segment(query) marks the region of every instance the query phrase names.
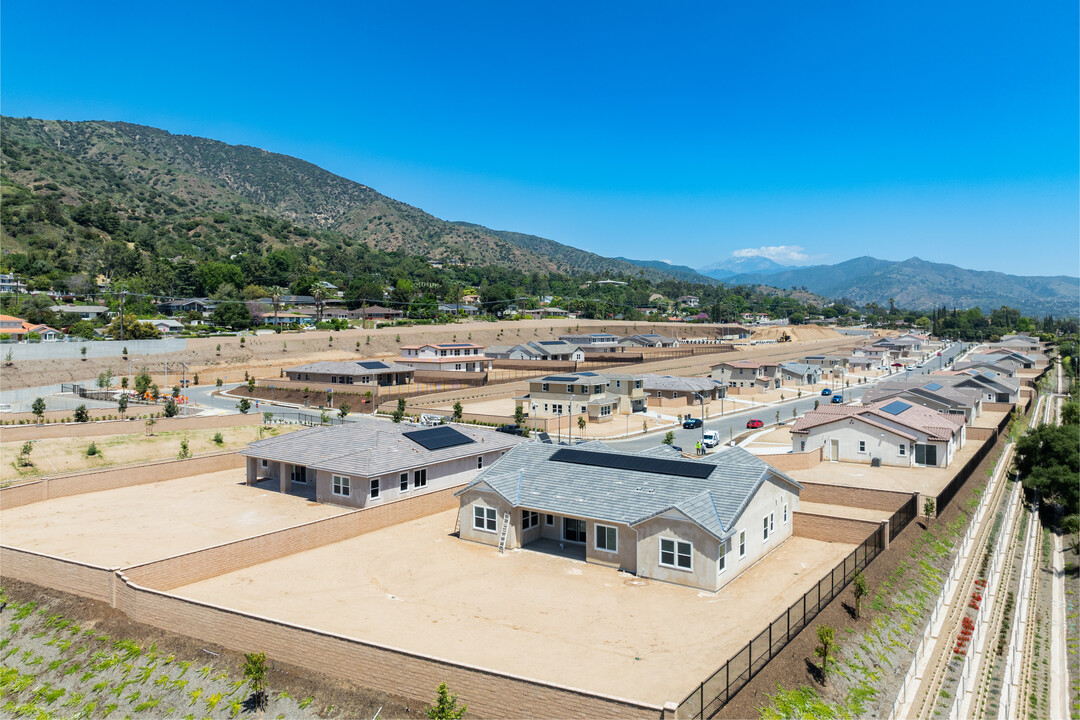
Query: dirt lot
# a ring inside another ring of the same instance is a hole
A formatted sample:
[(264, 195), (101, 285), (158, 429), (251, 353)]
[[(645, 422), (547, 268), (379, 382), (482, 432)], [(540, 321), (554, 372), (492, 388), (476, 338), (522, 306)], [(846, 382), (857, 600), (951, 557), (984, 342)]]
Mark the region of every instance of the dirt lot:
[[(202, 384), (219, 377), (226, 381), (243, 381), (245, 371), (260, 375), (277, 376), (279, 368), (323, 360), (400, 356), (400, 345), (428, 342), (470, 341), (486, 345), (552, 338), (560, 334), (596, 332), (609, 332), (621, 334), (656, 333), (681, 337), (715, 337), (715, 326), (677, 323), (629, 323), (595, 320), (548, 320), (505, 322), (470, 322), (447, 325), (368, 329), (352, 328), (343, 332), (313, 331), (253, 336), (235, 337), (188, 339), (186, 351), (168, 354), (172, 380), (183, 362), (188, 365), (188, 376), (199, 372)], [(4, 388), (28, 387), (92, 379), (109, 367), (118, 373), (129, 364), (119, 357), (81, 360), (18, 361), (4, 372)], [(850, 344), (851, 338), (814, 325), (786, 329), (796, 343), (827, 340)], [(130, 356), (131, 366), (135, 369), (146, 366), (155, 376), (155, 381), (164, 387), (165, 355)], [(754, 330), (754, 338), (777, 337), (779, 329)], [(793, 348), (795, 344), (762, 346), (768, 348)]]
[(710, 673), (851, 551), (853, 546), (792, 538), (717, 595), (646, 580), (603, 567), (527, 550), (499, 554), (494, 548), (453, 538), (454, 511), (449, 511), (177, 589), (175, 594), (469, 664), (657, 704), (681, 700), (695, 682)]
[(973, 426), (981, 428), (996, 428), (1003, 418), (1009, 414), (1008, 412), (998, 411), (984, 411), (981, 416), (975, 419)]
[(958, 471), (975, 453), (980, 446), (980, 442), (968, 441), (963, 449), (956, 454), (948, 468), (930, 468), (914, 467), (910, 468), (886, 467), (873, 468), (868, 464), (841, 462), (823, 462), (810, 469), (788, 471), (789, 475), (799, 481), (812, 482), (910, 493), (918, 492), (924, 495), (935, 496), (950, 482)]
[[(0, 483), (30, 479), (40, 476), (117, 466), (153, 460), (177, 458), (181, 441), (187, 439), (190, 453), (195, 454), (239, 448), (259, 438), (260, 426), (241, 426), (171, 431), (146, 435), (143, 422), (133, 422), (123, 428), (129, 433), (81, 438), (62, 437), (38, 440), (34, 442), (30, 458), (34, 464), (30, 467), (17, 467), (16, 459), (22, 448), (23, 442), (9, 442), (0, 444)], [(295, 431), (300, 426), (278, 425), (263, 431), (279, 434)], [(100, 454), (87, 457), (86, 452), (92, 441)], [(221, 434), (223, 442), (219, 445), (212, 440), (217, 433)]]
[(7, 545), (106, 567), (128, 566), (340, 514), (344, 508), (315, 503), (244, 485), (245, 470), (235, 469), (163, 482), (49, 500), (0, 512), (3, 528), (3, 543)]

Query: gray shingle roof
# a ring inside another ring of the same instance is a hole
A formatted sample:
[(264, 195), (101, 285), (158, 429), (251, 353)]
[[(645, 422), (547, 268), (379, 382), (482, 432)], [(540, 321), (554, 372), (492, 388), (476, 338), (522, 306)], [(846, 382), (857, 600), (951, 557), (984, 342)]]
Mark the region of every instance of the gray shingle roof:
[(711, 390), (722, 385), (711, 378), (693, 377), (664, 376), (652, 374), (646, 374), (641, 376), (643, 387), (646, 391), (666, 390), (671, 391), (698, 392)]
[(412, 424), (368, 423), (350, 423), (344, 425), (309, 429), (251, 443), (238, 453), (244, 456), (288, 463), (345, 475), (369, 478), (501, 450), (506, 450), (527, 441), (516, 436), (454, 424), (454, 428), (475, 442), (428, 451), (418, 443), (403, 437), (403, 433), (422, 429)]
[[(634, 525), (671, 510), (677, 510), (721, 541), (733, 535), (733, 526), (762, 483), (771, 477), (797, 489), (802, 488), (796, 481), (741, 448), (731, 448), (704, 458), (688, 460), (669, 448), (655, 448), (636, 454), (645, 457), (659, 457), (715, 466), (709, 477), (701, 479), (651, 472), (632, 471), (554, 461), (550, 458), (560, 447), (538, 443), (526, 443), (513, 449), (475, 478), (460, 494), (479, 485), (488, 486), (514, 507), (523, 507), (543, 512)], [(599, 442), (591, 442), (577, 448), (624, 457), (630, 454), (617, 451)]]
[[(288, 368), (286, 372), (300, 372), (359, 376), (392, 373), (413, 373), (415, 368), (386, 360), (366, 360), (364, 361), (324, 361)], [(384, 367), (380, 368), (374, 367), (365, 367), (360, 363), (381, 363)]]

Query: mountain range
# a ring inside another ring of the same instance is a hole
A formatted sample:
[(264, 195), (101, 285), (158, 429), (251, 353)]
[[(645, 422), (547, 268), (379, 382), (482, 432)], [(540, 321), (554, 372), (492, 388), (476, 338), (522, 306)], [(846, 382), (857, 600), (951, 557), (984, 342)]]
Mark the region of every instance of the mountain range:
[[(233, 145), (123, 122), (74, 122), (2, 117), (0, 123), (5, 180), (35, 192), (54, 191), (52, 202), (69, 204), (110, 202), (128, 218), (145, 217), (172, 228), (171, 239), (134, 239), (163, 258), (198, 248), (229, 229), (250, 240), (268, 237), (266, 230), (231, 228), (228, 213), (245, 213), (254, 224), (273, 229), (268, 238), (278, 246), (349, 241), (438, 261), (510, 267), (529, 273), (591, 273), (696, 283), (805, 288), (816, 295), (882, 305), (891, 297), (898, 306), (919, 309), (978, 306), (987, 311), (1007, 304), (1030, 314), (1076, 314), (1080, 298), (1079, 281), (1072, 277), (1025, 277), (969, 270), (912, 258), (901, 263), (864, 257), (829, 266), (790, 268), (758, 256), (729, 259), (697, 269), (658, 261), (606, 257), (548, 239), (518, 232), (494, 230), (468, 222), (450, 222), (302, 160), (253, 147)], [(19, 247), (18, 221), (31, 218), (5, 217), (5, 239)], [(333, 238), (323, 238), (321, 231), (335, 233)]]

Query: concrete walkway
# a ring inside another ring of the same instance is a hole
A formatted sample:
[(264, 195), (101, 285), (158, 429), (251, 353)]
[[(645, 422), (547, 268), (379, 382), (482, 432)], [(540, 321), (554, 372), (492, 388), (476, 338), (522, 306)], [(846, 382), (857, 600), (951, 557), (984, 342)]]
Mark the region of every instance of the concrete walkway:
[(1050, 688), (1050, 718), (1069, 718), (1069, 696), (1070, 682), (1068, 664), (1065, 646), (1066, 640), (1066, 607), (1064, 573), (1064, 550), (1061, 535), (1053, 534), (1053, 573), (1052, 588)]

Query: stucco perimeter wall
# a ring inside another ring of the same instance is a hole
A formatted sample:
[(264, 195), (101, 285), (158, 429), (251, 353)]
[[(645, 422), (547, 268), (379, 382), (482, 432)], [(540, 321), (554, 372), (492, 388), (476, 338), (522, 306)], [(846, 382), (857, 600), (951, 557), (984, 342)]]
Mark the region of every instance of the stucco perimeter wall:
[[(760, 460), (783, 472), (813, 468), (823, 460), (823, 448), (820, 447), (811, 451), (799, 453), (789, 453), (777, 455), (764, 455), (758, 456)], [(813, 502), (819, 502), (814, 500), (807, 500)], [(804, 497), (800, 499), (808, 499)]]
[(889, 512), (895, 512), (910, 499), (911, 494), (899, 492), (859, 488), (808, 482), (802, 482), (803, 489), (800, 493), (800, 501), (824, 504), (865, 508)]
[[(134, 584), (159, 590), (168, 590), (286, 556), (348, 539), (372, 531), (457, 507), (459, 502), (452, 494), (462, 486), (457, 485), (446, 489), (414, 496), (284, 529), (127, 568), (124, 573)], [(447, 527), (448, 534), (454, 529)]]
[(245, 458), (232, 451), (210, 454), (187, 460), (169, 460), (44, 479), (20, 485), (0, 489), (0, 509), (9, 509), (49, 499), (145, 484), (231, 469), (245, 467)]
[(848, 543), (857, 545), (865, 541), (867, 537), (881, 528), (881, 524), (874, 522), (828, 516), (796, 511), (794, 515), (794, 535), (827, 542), (837, 542)]
[(426, 703), (439, 683), (447, 682), (477, 717), (592, 718), (661, 718), (661, 707), (571, 689), (386, 647), (181, 598), (139, 587), (121, 576), (117, 584), (116, 607), (136, 621), (240, 651), (260, 648), (273, 660), (297, 665), (338, 678)]
[(113, 600), (114, 571), (110, 569), (9, 547), (0, 547), (0, 577), (18, 580), (90, 598), (111, 604)]
[[(127, 421), (120, 420), (100, 422), (39, 425), (7, 426), (3, 429), (3, 442), (9, 442), (64, 437), (83, 437), (128, 434), (140, 434), (144, 432), (144, 421), (135, 419)], [(263, 423), (261, 414), (158, 418), (154, 427), (155, 434), (170, 431), (258, 425)], [(159, 406), (131, 406), (132, 416), (141, 412), (160, 412)], [(65, 416), (70, 416), (71, 412), (59, 412)], [(110, 411), (115, 415), (115, 408)]]
[(976, 442), (981, 443), (995, 437), (997, 431), (993, 428), (968, 427), (965, 429), (966, 435), (966, 440), (969, 442)]

